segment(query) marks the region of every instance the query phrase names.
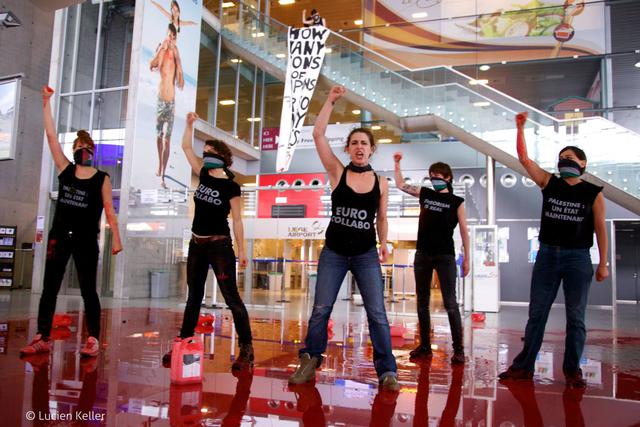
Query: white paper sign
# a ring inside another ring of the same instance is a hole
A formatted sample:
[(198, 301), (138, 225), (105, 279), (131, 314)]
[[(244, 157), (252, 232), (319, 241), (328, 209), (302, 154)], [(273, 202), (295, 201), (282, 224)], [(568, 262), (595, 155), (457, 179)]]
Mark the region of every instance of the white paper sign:
[(278, 148), (277, 152), (276, 167), (277, 172), (283, 172), (288, 170), (294, 151), (300, 139), (300, 135), (309, 106), (315, 89), (325, 53), (325, 43), (329, 35), (329, 30), (322, 26), (315, 26), (301, 29), (290, 27), (288, 31), (288, 59), (279, 135), (276, 139)]

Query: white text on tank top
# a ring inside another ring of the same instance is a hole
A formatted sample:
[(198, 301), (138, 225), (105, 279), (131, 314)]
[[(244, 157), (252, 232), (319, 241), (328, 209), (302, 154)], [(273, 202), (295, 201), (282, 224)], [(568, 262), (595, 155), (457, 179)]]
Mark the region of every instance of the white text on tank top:
[(218, 190), (215, 190), (201, 183), (200, 183), (196, 191), (195, 196), (196, 199), (218, 206), (222, 204), (222, 202), (220, 199), (220, 194)]
[(439, 212), (443, 212), (444, 209), (450, 209), (451, 207), (450, 203), (441, 202), (433, 200), (427, 199), (426, 198), (423, 202), (423, 208), (432, 211)]
[(58, 200), (58, 203), (64, 204), (80, 208), (87, 208), (89, 203), (85, 200), (88, 196), (88, 191), (78, 190), (80, 189), (63, 184), (62, 187), (62, 192)]
[(543, 204), (544, 208), (543, 215), (548, 218), (556, 220), (580, 223), (584, 220), (584, 211), (586, 207), (583, 203), (561, 200), (554, 197), (548, 197), (545, 204)]
[(336, 209), (336, 214), (332, 216), (331, 221), (337, 224), (356, 229), (364, 230), (368, 230), (372, 227), (368, 219), (368, 214), (366, 210), (362, 209), (360, 210), (355, 208), (338, 206)]

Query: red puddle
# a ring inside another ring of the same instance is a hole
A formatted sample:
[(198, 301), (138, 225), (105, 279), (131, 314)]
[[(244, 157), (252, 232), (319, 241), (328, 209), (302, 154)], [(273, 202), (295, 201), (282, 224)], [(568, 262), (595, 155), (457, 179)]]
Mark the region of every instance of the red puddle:
[(168, 370), (161, 368), (160, 362), (180, 324), (182, 314), (165, 309), (127, 308), (103, 311), (103, 353), (98, 359), (86, 361), (79, 358), (78, 315), (71, 313), (72, 325), (53, 345), (52, 354), (21, 361), (17, 354), (33, 333), (35, 319), (10, 321), (6, 332), (0, 332), (0, 371), (3, 426), (31, 425), (26, 417), (33, 411), (38, 416), (33, 425), (52, 425), (50, 418), (71, 417), (77, 425), (145, 426), (150, 425), (286, 425), (465, 426), (637, 426), (640, 422), (640, 337), (602, 338), (599, 329), (597, 339), (588, 340), (582, 367), (590, 386), (583, 392), (565, 388), (561, 370), (563, 342), (558, 341), (559, 331), (552, 331), (540, 354), (534, 382), (503, 385), (495, 379), (521, 348), (521, 331), (486, 328), (473, 329), (469, 321), (465, 330), (467, 365), (453, 370), (450, 364), (450, 338), (438, 326), (433, 338), (434, 358), (430, 363), (415, 364), (408, 361), (408, 353), (416, 344), (412, 328), (393, 340), (402, 388), (398, 394), (378, 392), (366, 325), (335, 322), (324, 365), (314, 384), (288, 387), (286, 379), (296, 362), (296, 352), (306, 331), (304, 322), (264, 318), (252, 321), (256, 362), (253, 374), (245, 372), (238, 379), (231, 375), (233, 327), (229, 311), (216, 311), (213, 335), (205, 335), (205, 381), (197, 386), (170, 386)]

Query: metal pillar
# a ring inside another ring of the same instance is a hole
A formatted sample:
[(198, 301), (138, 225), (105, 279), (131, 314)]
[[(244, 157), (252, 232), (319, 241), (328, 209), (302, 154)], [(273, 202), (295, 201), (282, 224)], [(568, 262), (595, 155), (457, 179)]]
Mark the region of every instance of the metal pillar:
[(487, 179), (486, 186), (486, 215), (487, 225), (496, 225), (496, 200), (495, 196), (496, 192), (495, 169), (495, 161), (492, 157), (488, 156), (486, 158), (486, 175)]

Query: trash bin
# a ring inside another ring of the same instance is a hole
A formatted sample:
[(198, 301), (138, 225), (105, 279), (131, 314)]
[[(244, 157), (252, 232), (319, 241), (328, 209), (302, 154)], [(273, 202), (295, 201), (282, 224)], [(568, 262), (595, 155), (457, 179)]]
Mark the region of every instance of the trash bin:
[(317, 280), (317, 272), (315, 271), (310, 271), (308, 274), (308, 285), (309, 295), (312, 297), (316, 296), (315, 295), (316, 286)]
[(165, 270), (153, 270), (149, 272), (150, 276), (150, 292), (151, 298), (167, 298), (169, 295), (169, 271)]
[(268, 275), (269, 291), (281, 291), (283, 275), (283, 273), (277, 272), (269, 272)]

